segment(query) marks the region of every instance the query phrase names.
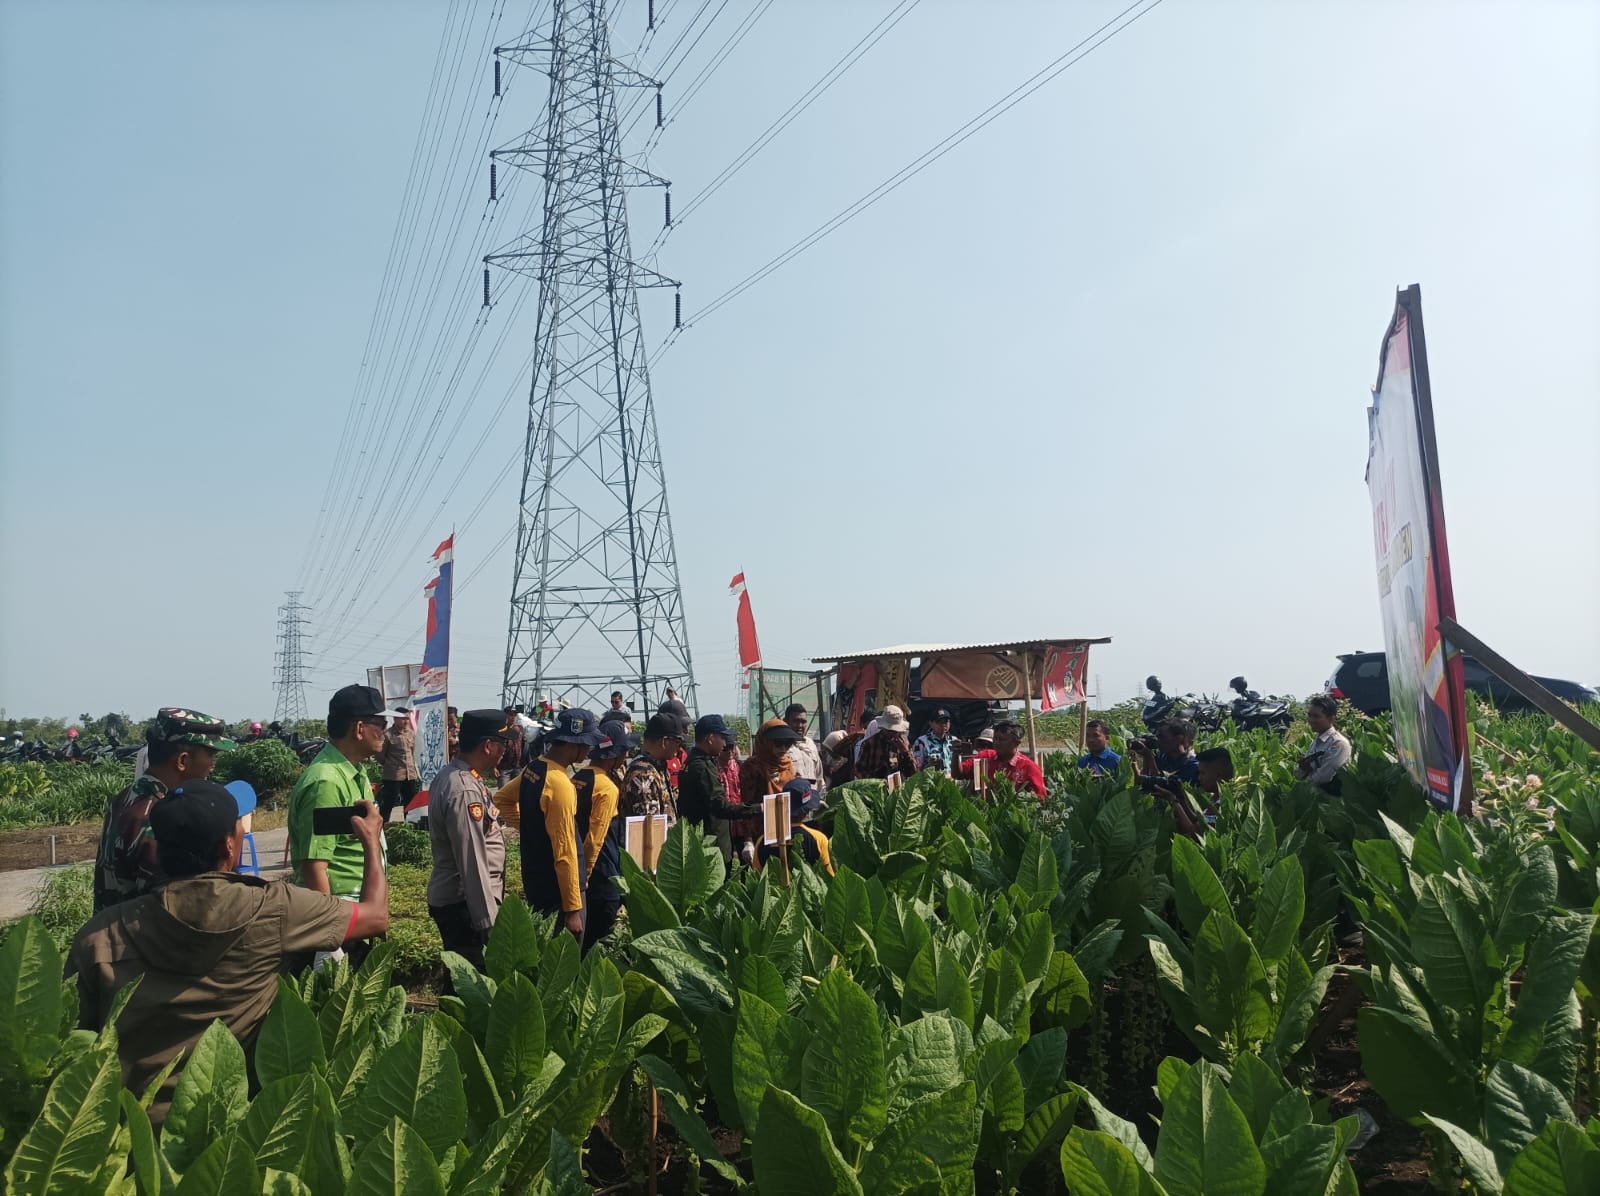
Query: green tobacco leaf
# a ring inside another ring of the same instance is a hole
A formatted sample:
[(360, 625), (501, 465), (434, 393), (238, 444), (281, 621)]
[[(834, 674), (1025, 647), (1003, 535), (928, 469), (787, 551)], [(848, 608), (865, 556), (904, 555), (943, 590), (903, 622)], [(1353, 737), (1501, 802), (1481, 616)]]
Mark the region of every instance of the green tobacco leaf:
[(485, 1041), (488, 1020), (496, 989), (493, 982), (488, 979), (469, 961), (454, 952), (446, 951), (441, 954), (442, 962), (448, 973), (457, 999), (461, 1001), (466, 1015), (466, 1026), (480, 1044)]
[(802, 1058), (801, 1095), (806, 1103), (820, 1113), (841, 1144), (851, 1141), (861, 1145), (869, 1144), (885, 1125), (888, 1105), (884, 1051), (876, 1004), (841, 967), (824, 977), (803, 1014), (813, 1033)]
[(1014, 1158), (1020, 1167), (1063, 1138), (1071, 1128), (1079, 1101), (1078, 1095), (1071, 1093), (1060, 1093), (1043, 1101), (1028, 1114), (1021, 1129), (1017, 1133), (1013, 1148)]
[(1489, 1146), (1502, 1168), (1508, 1167), (1515, 1154), (1540, 1134), (1550, 1120), (1571, 1121), (1574, 1115), (1563, 1093), (1546, 1079), (1530, 1070), (1501, 1058), (1489, 1072), (1485, 1102), (1484, 1122)]
[(246, 1058), (238, 1041), (221, 1021), (213, 1021), (198, 1041), (180, 1074), (161, 1136), (162, 1151), (174, 1169), (182, 1173), (212, 1143), (245, 1118), (249, 1103)]
[(1164, 1109), (1155, 1156), (1155, 1176), (1171, 1196), (1262, 1196), (1266, 1187), (1266, 1168), (1243, 1113), (1231, 1099), (1219, 1072), (1210, 1063), (1200, 1062), (1175, 1085), (1171, 1100)]
[[(1504, 1196), (1591, 1196), (1600, 1189), (1600, 1135), (1588, 1134), (1570, 1122), (1550, 1121), (1540, 1135), (1523, 1149), (1512, 1162), (1505, 1175)], [(1598, 1120), (1589, 1124), (1600, 1127)]]
[(37, 1117), (16, 1146), (5, 1172), (6, 1191), (16, 1196), (51, 1196), (82, 1192), (104, 1166), (119, 1123), (120, 1066), (115, 1052), (101, 1048), (81, 1055), (66, 1066), (53, 1080)]
[(898, 894), (890, 893), (887, 898), (873, 929), (873, 938), (880, 964), (888, 975), (897, 982), (897, 992), (903, 985), (903, 980), (917, 954), (927, 945), (931, 937), (926, 920), (917, 914), (911, 903)]
[(873, 1145), (860, 1175), (863, 1190), (874, 1193), (906, 1192), (923, 1184), (936, 1183), (944, 1176), (964, 1172), (970, 1174), (976, 1152), (979, 1123), (975, 1086), (968, 1082), (921, 1099), (901, 1109)]
[(880, 857), (875, 844), (875, 834), (872, 814), (859, 791), (846, 787), (830, 792), (830, 805), (836, 810), (830, 847), (832, 857), (837, 864), (846, 864), (861, 876), (874, 876), (880, 867)]
[(563, 930), (546, 943), (536, 984), (544, 1007), (547, 1042), (555, 1042), (567, 1024), (566, 1012), (580, 968), (582, 951), (576, 938)]
[(295, 1174), (269, 1168), (263, 1168), (262, 1196), (314, 1196), (313, 1191), (306, 1181)]
[(1198, 934), (1208, 915), (1215, 911), (1231, 918), (1232, 907), (1216, 873), (1198, 846), (1186, 836), (1174, 836), (1172, 843), (1172, 874), (1180, 920), (1191, 935)]
[(657, 862), (656, 883), (660, 891), (681, 915), (703, 904), (725, 881), (726, 867), (715, 841), (704, 834), (699, 825), (681, 818), (670, 827)]
[(128, 1131), (132, 1173), (146, 1196), (158, 1196), (161, 1190), (161, 1162), (148, 1113), (132, 1093), (124, 1089), (119, 1093), (119, 1100)]
[(1094, 1094), (1076, 1083), (1069, 1083), (1068, 1087), (1088, 1108), (1099, 1131), (1110, 1136), (1130, 1152), (1142, 1170), (1153, 1170), (1153, 1160), (1139, 1133), (1132, 1123), (1106, 1109)]
[(1089, 983), (1073, 955), (1064, 951), (1057, 951), (1052, 954), (1043, 982), (1034, 998), (1035, 1011), (1045, 1022), (1070, 1030), (1082, 1025), (1087, 1020), (1092, 1008)]
[(687, 1086), (670, 1065), (660, 1058), (646, 1054), (638, 1059), (638, 1064), (657, 1091), (661, 1107), (665, 1110), (674, 1127), (691, 1150), (729, 1182), (736, 1185), (742, 1181), (737, 1169), (723, 1157), (705, 1122), (695, 1108), (695, 1101)]
[(1461, 1069), (1452, 1055), (1427, 1031), (1410, 1018), (1387, 1009), (1366, 1006), (1357, 1012), (1358, 1037), (1364, 1074), (1393, 1112), (1402, 1118), (1419, 1119), (1426, 1111), (1458, 1124), (1475, 1124), (1479, 1115), (1475, 1096), (1477, 1085), (1475, 1077)]
[(297, 1077), (314, 1068), (324, 1071), (327, 1063), (315, 1016), (287, 977), (279, 977), (277, 997), (261, 1027), (256, 1044), (254, 1058), (257, 1076), (263, 1085), (289, 1077)]
[(664, 896), (654, 880), (638, 865), (628, 853), (624, 852), (621, 858), (625, 893), (624, 902), (628, 911), (629, 923), (636, 936), (679, 927), (682, 923), (671, 902)]
[(1450, 1122), (1430, 1116), (1426, 1119), (1444, 1133), (1461, 1157), (1466, 1173), (1482, 1196), (1498, 1196), (1502, 1188), (1502, 1178), (1494, 1155), (1486, 1145), (1466, 1130)]
[(41, 921), (32, 914), (10, 927), (0, 950), (0, 1034), (0, 1074), (14, 1069), (33, 1079), (42, 1079), (56, 1047), (61, 1028), (63, 959)]
[(1059, 878), (1054, 850), (1042, 834), (1034, 832), (1029, 838), (1021, 859), (1015, 882), (1029, 897), (1028, 907), (1033, 910), (1046, 909), (1060, 893)]
[(767, 1087), (773, 1085), (788, 1089), (799, 1088), (802, 1058), (805, 1048), (806, 1030), (798, 1020), (776, 1010), (758, 998), (743, 996), (739, 1001), (732, 1051), (732, 1075), (738, 1115), (747, 1136), (753, 1139)]
[(505, 1106), (499, 1094), (497, 1081), (483, 1053), (468, 1031), (461, 1026), (439, 1018), (441, 1027), (449, 1038), (463, 1077), (463, 1087), (467, 1103), (467, 1140), (476, 1142), (488, 1131), (490, 1126), (505, 1114)]
[(1235, 1060), (1228, 1083), (1228, 1093), (1245, 1117), (1255, 1141), (1260, 1144), (1265, 1134), (1272, 1108), (1286, 1088), (1281, 1077), (1256, 1056), (1248, 1053), (1241, 1053)]
[(543, 1181), (538, 1190), (541, 1196), (586, 1196), (593, 1191), (586, 1182), (582, 1170), (577, 1148), (560, 1134), (552, 1131), (547, 1162), (543, 1174)]
[(1257, 899), (1252, 935), (1259, 953), (1266, 962), (1282, 960), (1295, 948), (1305, 911), (1305, 894), (1304, 875), (1298, 857), (1288, 856), (1279, 861), (1267, 872)]
[(735, 981), (739, 990), (761, 998), (774, 1008), (781, 1011), (786, 1010), (789, 1005), (788, 991), (782, 976), (773, 962), (763, 955), (739, 956), (734, 962)]
[(862, 1196), (862, 1185), (837, 1149), (821, 1114), (775, 1086), (769, 1086), (761, 1102), (758, 1128), (754, 1138), (753, 1159), (756, 1186), (764, 1196)]
[(1059, 1093), (1068, 1038), (1067, 1031), (1058, 1026), (1031, 1036), (1018, 1054), (1017, 1067), (1023, 1084), (1025, 1109), (1030, 1113), (1047, 1099)]
[(1523, 980), (1503, 1050), (1504, 1056), (1524, 1065), (1532, 1064), (1545, 1040), (1547, 1023), (1561, 1014), (1570, 1003), (1594, 929), (1594, 915), (1564, 912), (1550, 915), (1531, 944), (1527, 954)]
[(1492, 887), (1489, 894), (1488, 931), (1500, 956), (1508, 956), (1513, 949), (1527, 942), (1541, 926), (1557, 899), (1558, 877), (1554, 855), (1549, 846), (1539, 845), (1532, 849), (1505, 882)]
[(632, 946), (639, 958), (638, 965), (669, 992), (677, 1003), (693, 1018), (731, 1011), (734, 1005), (734, 997), (725, 959), (712, 941), (702, 932), (687, 928), (652, 932), (634, 939)]
[(841, 865), (829, 885), (823, 908), (823, 932), (850, 958), (855, 958), (864, 942), (869, 942), (873, 919), (866, 881), (847, 866)]
[(485, 1055), (501, 1095), (511, 1104), (520, 1098), (542, 1069), (546, 1053), (546, 1033), (543, 1006), (534, 983), (519, 972), (512, 972), (499, 985), (489, 1014), (485, 1044)]
[(499, 984), (515, 972), (531, 976), (537, 971), (543, 950), (543, 940), (528, 906), (523, 901), (511, 900), (501, 905), (484, 951), (485, 972)]
[(1169, 1056), (1163, 1059), (1158, 1066), (1156, 1087), (1159, 1100), (1164, 1105), (1170, 1101), (1178, 1081), (1188, 1074), (1193, 1065), (1174, 1056)]
[(532, 1121), (531, 1103), (522, 1103), (491, 1126), (488, 1132), (474, 1144), (466, 1159), (454, 1168), (450, 1181), (450, 1196), (497, 1196), (502, 1190), (507, 1169), (521, 1145)]
[(988, 954), (983, 971), (981, 996), (976, 1008), (976, 1017), (989, 1016), (1008, 1030), (1015, 1030), (1020, 1023), (1025, 1030), (1027, 1021), (1028, 997), (1022, 972), (1015, 956), (1003, 948), (998, 948)]
[(1302, 1124), (1284, 1134), (1269, 1139), (1262, 1147), (1262, 1155), (1268, 1177), (1266, 1191), (1273, 1196), (1322, 1196), (1355, 1191), (1355, 1177), (1344, 1154), (1339, 1131), (1332, 1125)]
[(969, 979), (952, 951), (932, 939), (916, 956), (906, 977), (902, 1014), (907, 1021), (925, 1013), (947, 1011), (971, 1029), (974, 1024), (974, 1001)]
[(1061, 1151), (1061, 1168), (1072, 1196), (1163, 1196), (1163, 1189), (1122, 1142), (1103, 1132), (1074, 1128), (1067, 1136)]
[(210, 1143), (187, 1170), (176, 1189), (176, 1196), (236, 1196), (240, 1193), (256, 1193), (261, 1191), (262, 1180), (257, 1161), (239, 1135), (231, 1133)]
[(424, 1140), (437, 1157), (459, 1141), (466, 1125), (466, 1101), (460, 1069), (445, 1032), (426, 1018), (413, 1024), (397, 1045), (389, 1049), (374, 1063), (361, 1092), (348, 1111), (346, 1129), (360, 1141), (372, 1141), (389, 1132), (391, 1121), (399, 1117)]
[(1454, 1010), (1463, 1053), (1472, 1058), (1478, 1053), (1483, 1012), (1498, 978), (1488, 962), (1489, 940), (1482, 921), (1446, 879), (1433, 875), (1424, 879), (1422, 893), (1410, 923), (1411, 946), (1430, 994), (1442, 1005)]
[(621, 1039), (625, 999), (622, 978), (615, 964), (597, 952), (586, 962), (587, 975), (578, 1004), (578, 1017), (574, 1033), (575, 1043), (567, 1064), (573, 1073), (584, 1073), (596, 1066), (608, 1064)]
[(954, 1087), (965, 1079), (961, 1061), (970, 1048), (970, 1036), (964, 1025), (946, 1013), (934, 1013), (905, 1024), (896, 1030), (887, 1056), (886, 1078), (890, 1093), (890, 1116), (894, 1117), (899, 1109), (924, 1097)]
[(1227, 915), (1213, 912), (1207, 917), (1194, 944), (1195, 971), (1192, 995), (1203, 1026), (1217, 1039), (1231, 1033), (1236, 1051), (1271, 1034), (1273, 1025), (1271, 988), (1261, 958), (1246, 933)]
[(445, 1190), (432, 1149), (422, 1134), (398, 1117), (392, 1117), (357, 1154), (347, 1190), (347, 1196), (444, 1196)]

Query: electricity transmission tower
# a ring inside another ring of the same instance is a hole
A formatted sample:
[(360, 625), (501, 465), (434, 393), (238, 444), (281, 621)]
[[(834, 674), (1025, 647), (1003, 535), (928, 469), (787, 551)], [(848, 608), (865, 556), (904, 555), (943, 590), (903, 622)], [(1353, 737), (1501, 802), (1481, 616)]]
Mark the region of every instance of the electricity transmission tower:
[(618, 123), (618, 87), (656, 88), (656, 120), (660, 122), (659, 84), (611, 57), (604, 0), (556, 0), (550, 33), (496, 49), (497, 59), (540, 66), (551, 79), (544, 124), (491, 155), (491, 196), (499, 163), (539, 174), (545, 182), (542, 226), (485, 258), (485, 303), (489, 301), (489, 264), (532, 276), (539, 286), (534, 360), (503, 687), (505, 703), (563, 699), (602, 710), (612, 689), (634, 687), (650, 709), (669, 685), (693, 709), (694, 681), (637, 295), (639, 287), (678, 285), (631, 260), (627, 189), (667, 182), (623, 160)]
[(287, 601), (278, 608), (278, 649), (275, 655), (275, 687), (278, 692), (275, 719), (290, 728), (306, 717), (306, 703), (304, 694), (306, 653), (302, 645), (303, 628), (308, 622), (305, 615), (310, 609), (299, 602), (302, 591), (288, 591), (286, 595)]

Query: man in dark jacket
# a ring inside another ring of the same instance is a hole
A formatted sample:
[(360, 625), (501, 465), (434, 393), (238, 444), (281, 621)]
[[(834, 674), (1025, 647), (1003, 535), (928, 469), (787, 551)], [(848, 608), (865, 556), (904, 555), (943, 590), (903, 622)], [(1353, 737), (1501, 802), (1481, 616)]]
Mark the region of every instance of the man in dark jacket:
[(679, 780), (678, 811), (681, 817), (700, 826), (703, 832), (716, 838), (726, 864), (732, 861), (732, 844), (728, 823), (729, 818), (741, 818), (750, 814), (748, 809), (727, 799), (721, 771), (721, 755), (726, 746), (734, 741), (734, 735), (720, 715), (709, 714), (701, 717), (695, 725), (695, 744), (689, 753)]

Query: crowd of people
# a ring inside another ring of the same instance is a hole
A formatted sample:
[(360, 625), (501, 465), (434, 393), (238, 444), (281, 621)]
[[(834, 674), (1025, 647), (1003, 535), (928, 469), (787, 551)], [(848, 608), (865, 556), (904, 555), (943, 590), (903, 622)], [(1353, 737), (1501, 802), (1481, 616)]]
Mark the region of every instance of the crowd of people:
[[(691, 714), (671, 690), (639, 731), (620, 691), (600, 718), (587, 709), (540, 710), (537, 722), (518, 707), (450, 711), (450, 757), (425, 794), (432, 863), (426, 900), (444, 947), (478, 965), (506, 894), (507, 829), (518, 835), (523, 896), (533, 909), (554, 917), (588, 949), (612, 931), (623, 903), (618, 886), (629, 818), (658, 815), (695, 825), (715, 843), (729, 867), (762, 868), (785, 849), (832, 873), (828, 836), (812, 823), (829, 789), (859, 778), (895, 779), (931, 770), (983, 786), (1002, 776), (1020, 793), (1047, 796), (1042, 768), (1023, 748), (1023, 727), (1004, 717), (970, 740), (954, 737), (950, 711), (938, 708), (914, 741), (905, 711), (893, 704), (861, 716), (862, 728), (810, 736), (810, 712), (798, 702), (754, 730), (747, 756), (721, 714)], [(82, 1026), (103, 1027), (125, 985), (138, 981), (118, 1021), (126, 1084), (139, 1092), (220, 1017), (249, 1049), (271, 1004), (280, 972), (344, 958), (356, 967), (389, 925), (385, 823), (421, 796), (411, 712), (371, 687), (351, 684), (329, 699), (326, 744), (304, 769), (289, 798), (289, 884), (237, 871), (246, 826), (233, 793), (209, 779), (221, 754), (235, 746), (222, 721), (189, 708), (162, 708), (147, 734), (145, 767), (106, 812), (94, 874), (94, 915), (75, 938), (67, 970), (78, 977)], [(1128, 763), (1140, 788), (1171, 807), (1178, 830), (1199, 839), (1214, 818), (1221, 785), (1233, 776), (1233, 759), (1223, 747), (1195, 752), (1193, 723), (1175, 718), (1127, 742)], [(1316, 738), (1298, 766), (1306, 780), (1335, 792), (1351, 746), (1336, 729), (1337, 703), (1316, 697), (1307, 714)], [(1109, 747), (1109, 728), (1091, 719), (1077, 766), (1095, 775), (1119, 774), (1125, 758)], [(787, 845), (763, 840), (762, 801), (775, 795), (787, 801), (795, 834)], [(150, 1113), (159, 1125), (177, 1080), (167, 1077)], [(382, 770), (376, 799), (362, 766), (376, 758)]]

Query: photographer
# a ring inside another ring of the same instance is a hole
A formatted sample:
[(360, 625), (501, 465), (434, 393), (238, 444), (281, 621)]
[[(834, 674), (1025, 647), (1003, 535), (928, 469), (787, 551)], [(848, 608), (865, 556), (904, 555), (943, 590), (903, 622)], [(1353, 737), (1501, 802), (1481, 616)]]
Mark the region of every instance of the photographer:
[(444, 950), (456, 952), (483, 970), (483, 950), (504, 897), (506, 848), (496, 809), (482, 778), (494, 774), (511, 745), (522, 736), (514, 718), (492, 709), (467, 711), (461, 721), (459, 752), (439, 771), (430, 787), (428, 806), (433, 865), (427, 888), (428, 910), (440, 933)]
[(1143, 776), (1166, 775), (1184, 783), (1195, 783), (1199, 776), (1197, 759), (1193, 751), (1194, 725), (1189, 719), (1172, 719), (1159, 724), (1154, 736), (1140, 736), (1128, 742), (1129, 754), (1136, 759), (1136, 772)]
[[(179, 784), (151, 809), (149, 821), (165, 882), (160, 888), (95, 915), (78, 934), (68, 956), (67, 975), (78, 979), (80, 1027), (101, 1031), (129, 982), (140, 981), (116, 1020), (124, 1085), (141, 1092), (176, 1058), (191, 1049), (214, 1020), (221, 1019), (249, 1053), (278, 991), (279, 976), (298, 954), (333, 950), (348, 939), (383, 934), (389, 923), (387, 884), (380, 858), (381, 814), (370, 800), (352, 824), (352, 839), (368, 862), (357, 901), (352, 904), (319, 892), (236, 873), (243, 833), (234, 796), (218, 784), (201, 780)], [(165, 1079), (149, 1112), (153, 1127), (162, 1126), (181, 1068)]]
[(1199, 753), (1197, 757), (1194, 784), (1203, 799), (1198, 809), (1191, 799), (1182, 780), (1175, 775), (1144, 775), (1140, 777), (1140, 787), (1158, 801), (1167, 803), (1172, 811), (1178, 830), (1193, 839), (1199, 840), (1215, 820), (1219, 802), (1221, 782), (1233, 779), (1235, 772), (1231, 755), (1226, 748), (1213, 748)]

